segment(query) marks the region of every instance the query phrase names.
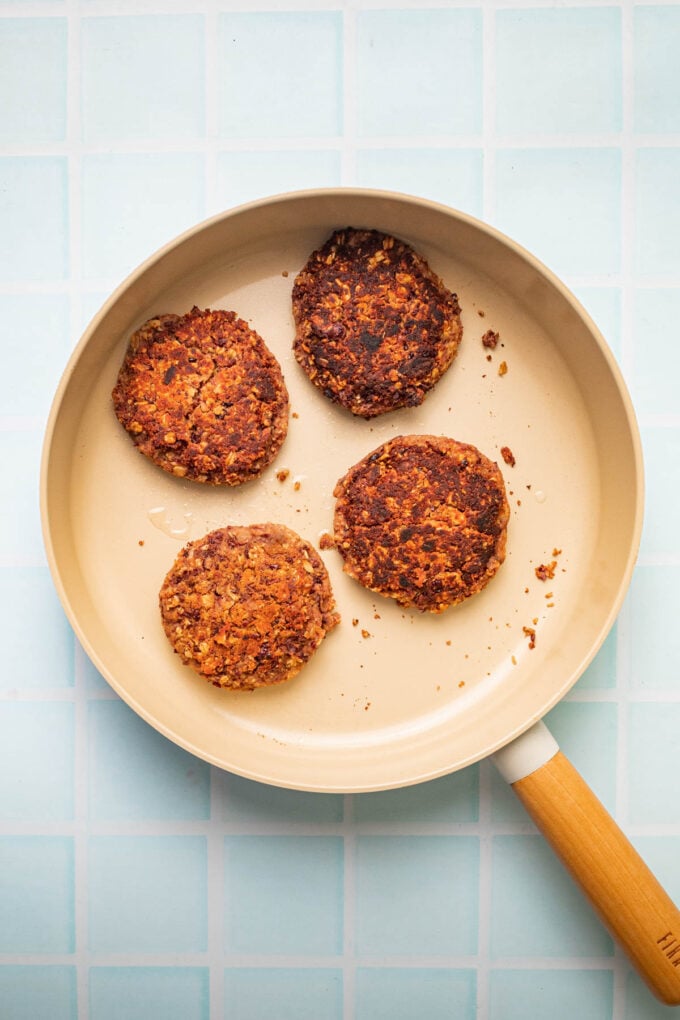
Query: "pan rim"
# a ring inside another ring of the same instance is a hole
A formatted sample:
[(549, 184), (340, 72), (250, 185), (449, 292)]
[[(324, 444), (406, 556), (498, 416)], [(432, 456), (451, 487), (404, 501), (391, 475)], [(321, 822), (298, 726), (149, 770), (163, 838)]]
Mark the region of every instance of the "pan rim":
[[(52, 579), (67, 617), (85, 652), (116, 693), (143, 719), (166, 737), (196, 756), (218, 767), (256, 781), (284, 788), (331, 793), (368, 792), (412, 785), (433, 779), (470, 765), (494, 753), (533, 725), (557, 704), (584, 672), (603, 644), (623, 604), (637, 559), (642, 531), (644, 503), (644, 474), (642, 444), (633, 403), (619, 366), (601, 331), (573, 293), (554, 272), (523, 246), (496, 228), (475, 217), (438, 202), (407, 193), (380, 189), (341, 187), (307, 189), (278, 193), (235, 206), (200, 221), (154, 251), (123, 279), (91, 319), (73, 350), (56, 388), (45, 428), (41, 454), (39, 495), (42, 535)], [(430, 209), (469, 226), (514, 252), (536, 273), (548, 282), (574, 310), (599, 348), (606, 362), (608, 372), (615, 385), (628, 423), (635, 463), (633, 469), (636, 482), (633, 535), (617, 592), (600, 627), (597, 638), (561, 690), (557, 690), (532, 713), (503, 737), (479, 748), (475, 754), (453, 765), (389, 783), (352, 785), (288, 782), (251, 768), (226, 763), (219, 756), (206, 751), (162, 722), (121, 685), (91, 642), (68, 592), (56, 551), (52, 525), (48, 487), (51, 453), (63, 401), (73, 374), (91, 338), (102, 321), (136, 280), (170, 253), (207, 229), (240, 215), (279, 204), (337, 197), (358, 198), (408, 204)]]

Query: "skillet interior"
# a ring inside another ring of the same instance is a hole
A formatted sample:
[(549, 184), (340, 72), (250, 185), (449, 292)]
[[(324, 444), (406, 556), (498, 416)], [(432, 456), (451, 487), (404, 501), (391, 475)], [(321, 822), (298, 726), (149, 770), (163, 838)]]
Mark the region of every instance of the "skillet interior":
[[(54, 401), (45, 441), (41, 496), (47, 555), (62, 602), (88, 654), (115, 690), (147, 721), (184, 748), (230, 771), (277, 785), (313, 790), (356, 791), (407, 785), (455, 770), (494, 751), (550, 709), (578, 678), (605, 638), (623, 599), (637, 551), (642, 518), (642, 471), (639, 439), (629, 398), (606, 343), (570, 293), (531, 256), (492, 229), (439, 205), (389, 193), (344, 190), (298, 193), (247, 205), (200, 225), (150, 259), (121, 286), (93, 321), (72, 357)], [(485, 592), (437, 617), (408, 612), (363, 590), (343, 574), (337, 552), (324, 552), (343, 621), (293, 683), (253, 694), (218, 692), (180, 664), (161, 631), (157, 605), (159, 584), (183, 542), (224, 524), (281, 521), (315, 543), (332, 524), (332, 485), (348, 467), (390, 436), (427, 431), (473, 443), (502, 466), (512, 506), (506, 563)], [(295, 417), (279, 457), (258, 481), (236, 490), (208, 489), (165, 475), (137, 453), (112, 414), (110, 394), (130, 331), (154, 313), (186, 310), (193, 305), (233, 308), (259, 331), (282, 364)], [(400, 411), (367, 423), (329, 404), (304, 377), (292, 357), (291, 288), (296, 271), (333, 228), (348, 225), (380, 228), (410, 241), (460, 297), (465, 334), (457, 360), (420, 408)], [(488, 363), (480, 337), (489, 327), (499, 332), (503, 344)], [(555, 579), (541, 583), (534, 567), (557, 558)], [(516, 455), (513, 469), (499, 459), (504, 444)], [(536, 629), (536, 646), (531, 650), (524, 626)], [(286, 484), (275, 479), (280, 468), (290, 469)]]

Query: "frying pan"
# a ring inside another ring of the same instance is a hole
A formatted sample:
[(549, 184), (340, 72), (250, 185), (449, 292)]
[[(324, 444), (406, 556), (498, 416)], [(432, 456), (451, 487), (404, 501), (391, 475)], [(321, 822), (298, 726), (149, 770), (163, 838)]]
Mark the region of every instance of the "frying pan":
[[(389, 192), (341, 189), (291, 193), (242, 206), (200, 224), (157, 252), (125, 281), (97, 314), (76, 348), (56, 393), (46, 431), (41, 476), (41, 513), (50, 569), (63, 606), (87, 654), (117, 693), (158, 731), (207, 762), (261, 782), (310, 791), (353, 792), (391, 788), (430, 780), (491, 755), (650, 986), (666, 1002), (680, 1002), (680, 914), (557, 746), (540, 719), (572, 687), (599, 649), (620, 609), (636, 558), (642, 523), (643, 486), (641, 448), (631, 402), (606, 342), (568, 290), (529, 253), (484, 223), (435, 203)], [(353, 464), (393, 435), (442, 434), (476, 445), (503, 468), (511, 506), (506, 562), (485, 591), (438, 616), (408, 611), (363, 589), (343, 573), (337, 551), (323, 551), (342, 619), (297, 679), (256, 693), (218, 691), (179, 663), (161, 629), (157, 601), (160, 583), (183, 543), (223, 525), (280, 521), (315, 543), (332, 527), (334, 482)], [(368, 423), (332, 405), (304, 376), (292, 357), (291, 289), (295, 273), (335, 227), (374, 227), (409, 241), (460, 298), (465, 335), (456, 361), (420, 407), (394, 412)], [(110, 394), (130, 333), (152, 314), (188, 311), (192, 306), (232, 308), (261, 333), (282, 364), (291, 398), (290, 432), (274, 464), (257, 480), (227, 491), (171, 477), (139, 455), (113, 415)], [(487, 328), (499, 333), (499, 346), (491, 353), (480, 341)], [(514, 467), (501, 458), (501, 447), (512, 450)]]

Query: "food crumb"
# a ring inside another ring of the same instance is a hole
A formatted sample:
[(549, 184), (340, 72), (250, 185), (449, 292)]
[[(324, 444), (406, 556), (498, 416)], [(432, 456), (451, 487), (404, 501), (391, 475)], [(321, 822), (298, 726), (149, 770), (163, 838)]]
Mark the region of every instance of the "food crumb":
[(281, 275), (283, 276), (281, 277), (287, 278), (289, 275), (289, 271), (287, 270), (283, 270)]
[(364, 639), (368, 639), (372, 636), (368, 630), (362, 628), (361, 633), (361, 634)]
[(523, 632), (525, 636), (529, 638), (529, 648), (534, 649), (536, 645), (536, 633), (534, 627), (529, 627), (523, 626)]
[(495, 349), (499, 340), (499, 334), (489, 328), (482, 337), (482, 343), (485, 348), (491, 349)]
[(517, 660), (515, 656), (513, 655), (512, 654), (511, 660), (513, 665), (517, 665)]
[(354, 627), (358, 626), (359, 622), (358, 618), (353, 618), (352, 621), (352, 626)]
[(502, 361), (499, 366), (498, 371), (498, 376), (503, 376), (507, 374), (508, 368), (506, 361)]
[(480, 309), (478, 309), (478, 315), (480, 318), (484, 318), (485, 317), (485, 313), (484, 310)]
[(299, 415), (297, 412), (293, 411), (290, 416), (294, 419), (299, 419)]
[(375, 614), (374, 612), (374, 620), (380, 620), (381, 618), (380, 614), (376, 612)]
[(371, 706), (371, 702), (369, 700), (364, 706), (364, 711), (368, 711), (369, 710)]
[(301, 487), (301, 483), (298, 479), (296, 482), (295, 480), (293, 487), (294, 491), (299, 491)]
[(562, 550), (557, 548), (553, 548), (552, 553), (552, 557), (557, 557), (562, 554)]
[(143, 539), (139, 539), (141, 540), (138, 540), (138, 544), (141, 548), (145, 544)]
[(451, 640), (447, 640), (446, 643), (447, 646), (451, 646)]
[(507, 446), (503, 446), (500, 450), (501, 455), (505, 463), (512, 467), (514, 467), (516, 463), (516, 459), (511, 449)]
[(329, 532), (325, 532), (321, 534), (319, 541), (319, 545), (320, 549), (325, 550), (331, 549), (335, 548), (336, 543), (334, 537)]
[(549, 564), (542, 564), (535, 568), (535, 576), (544, 583), (547, 579), (553, 579), (557, 564), (554, 560)]
[(285, 482), (289, 476), (291, 472), (287, 469), (282, 469), (277, 472), (276, 475), (277, 480), (281, 483)]
[(465, 686), (465, 681), (462, 680), (458, 682), (458, 687), (461, 688)]

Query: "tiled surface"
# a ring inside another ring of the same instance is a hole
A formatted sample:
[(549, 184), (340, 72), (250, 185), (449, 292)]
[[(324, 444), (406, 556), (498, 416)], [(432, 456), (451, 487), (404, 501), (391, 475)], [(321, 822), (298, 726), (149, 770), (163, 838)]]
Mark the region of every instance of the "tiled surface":
[(487, 762), (422, 787), (346, 798), (281, 791), (218, 772), (163, 740), (116, 698), (73, 640), (46, 569), (37, 505), (37, 477), (43, 426), (56, 382), (81, 329), (116, 283), (157, 246), (210, 213), (258, 196), (302, 187), (354, 184), (420, 193), (482, 217), (516, 237), (563, 276), (604, 331), (630, 385), (643, 434), (647, 475), (647, 514), (640, 559), (624, 609), (601, 653), (549, 721), (555, 735), (677, 899), (680, 829), (677, 763), (680, 746), (680, 529), (680, 404), (678, 322), (680, 315), (680, 4), (670, 2), (399, 2), (177, 0), (5, 0), (0, 5), (0, 291), (4, 385), (0, 397), (0, 577), (4, 662), (0, 677), (0, 1017), (4, 1020), (377, 1020), (544, 1020), (656, 1020), (663, 1015), (553, 860), (516, 801)]

